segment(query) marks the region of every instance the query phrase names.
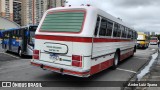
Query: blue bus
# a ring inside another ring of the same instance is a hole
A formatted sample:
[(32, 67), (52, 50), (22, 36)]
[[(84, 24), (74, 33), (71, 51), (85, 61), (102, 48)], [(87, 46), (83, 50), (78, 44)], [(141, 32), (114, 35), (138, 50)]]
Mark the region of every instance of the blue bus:
[(35, 25), (31, 25), (27, 26), (19, 28), (15, 28), (1, 31), (0, 34), (0, 36), (2, 40), (2, 48), (3, 48), (5, 52), (9, 51), (18, 53), (19, 55), (19, 56), (23, 57), (21, 56), (27, 55), (31, 56), (33, 53), (34, 44), (35, 36), (35, 32), (37, 28), (37, 26)]

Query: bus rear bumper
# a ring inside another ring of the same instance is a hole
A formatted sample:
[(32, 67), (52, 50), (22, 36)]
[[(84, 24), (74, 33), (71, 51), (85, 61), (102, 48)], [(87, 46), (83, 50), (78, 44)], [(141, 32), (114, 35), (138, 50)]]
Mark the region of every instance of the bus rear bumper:
[(139, 48), (145, 47), (145, 44), (137, 44), (137, 47), (141, 47)]
[(76, 69), (75, 67), (58, 65), (52, 63), (40, 61), (38, 60), (31, 60), (31, 65), (39, 67), (45, 70), (49, 70), (57, 73), (69, 75), (73, 76), (82, 77), (89, 77), (90, 75), (90, 70), (86, 70), (78, 69), (79, 68)]

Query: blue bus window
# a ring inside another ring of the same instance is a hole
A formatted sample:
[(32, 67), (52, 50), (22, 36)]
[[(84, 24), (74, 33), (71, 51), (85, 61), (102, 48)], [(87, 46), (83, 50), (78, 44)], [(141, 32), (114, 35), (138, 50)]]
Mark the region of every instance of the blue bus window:
[(30, 35), (29, 31), (26, 31), (25, 36), (29, 37), (29, 33)]
[(2, 32), (0, 32), (0, 38), (2, 38), (3, 34), (2, 36)]

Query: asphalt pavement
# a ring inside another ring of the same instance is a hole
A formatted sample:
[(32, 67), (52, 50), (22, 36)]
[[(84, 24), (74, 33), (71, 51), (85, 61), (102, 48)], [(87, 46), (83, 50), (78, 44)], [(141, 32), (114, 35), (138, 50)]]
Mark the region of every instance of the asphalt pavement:
[[(91, 81), (91, 83), (95, 81), (128, 81), (134, 75), (149, 61), (152, 54), (155, 53), (158, 47), (155, 45), (153, 45), (146, 49), (138, 49), (134, 56), (134, 57), (129, 58), (122, 62), (120, 64), (116, 70), (108, 69), (103, 71), (88, 78), (81, 78), (72, 76), (64, 75), (45, 70), (40, 69), (42, 68), (35, 67), (30, 65), (30, 60), (32, 59), (20, 58), (17, 54), (9, 53), (4, 53), (3, 50), (0, 49), (0, 80), (3, 81), (67, 81), (67, 84), (72, 84), (70, 81), (79, 81), (82, 83), (86, 81)], [(73, 87), (56, 87), (48, 88), (46, 89), (59, 90), (82, 90), (120, 90), (123, 88), (119, 87), (112, 87), (114, 88), (108, 87), (76, 87), (73, 85)], [(44, 88), (35, 88), (32, 90), (44, 90)], [(14, 88), (13, 88), (12, 90), (18, 90)], [(0, 88), (0, 90), (3, 89), (5, 88)]]

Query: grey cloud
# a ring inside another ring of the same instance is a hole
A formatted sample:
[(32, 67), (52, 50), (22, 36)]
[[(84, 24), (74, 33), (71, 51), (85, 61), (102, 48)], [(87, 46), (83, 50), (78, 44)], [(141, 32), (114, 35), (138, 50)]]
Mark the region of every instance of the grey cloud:
[(130, 25), (136, 29), (138, 31), (159, 31), (160, 33), (160, 0), (68, 0), (72, 2), (69, 4), (73, 4), (80, 5), (80, 3), (91, 3), (92, 6), (95, 6), (102, 9), (103, 10), (116, 17), (120, 17), (126, 23)]
[(160, 4), (160, 0), (105, 0), (111, 2), (112, 4), (117, 5), (123, 7), (134, 7), (145, 6), (158, 5)]

